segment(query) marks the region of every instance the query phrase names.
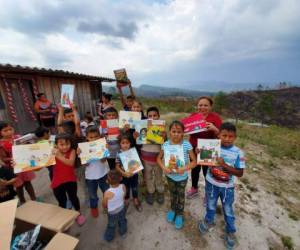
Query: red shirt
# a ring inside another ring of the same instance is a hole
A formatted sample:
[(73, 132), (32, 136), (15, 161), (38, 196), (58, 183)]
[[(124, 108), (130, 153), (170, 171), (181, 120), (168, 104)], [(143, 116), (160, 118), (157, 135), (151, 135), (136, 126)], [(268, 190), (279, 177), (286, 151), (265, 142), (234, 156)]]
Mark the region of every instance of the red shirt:
[[(12, 148), (14, 140), (19, 138), (21, 136), (19, 135), (13, 135), (12, 139), (1, 139), (0, 142), (0, 150), (3, 150), (6, 158), (12, 158)], [(4, 162), (5, 163), (7, 167), (12, 167), (11, 164), (11, 160)]]
[[(197, 145), (197, 140), (200, 139), (216, 139), (217, 137), (213, 131), (205, 131), (201, 132), (193, 134), (190, 135), (190, 139), (189, 140), (193, 147), (195, 148)], [(206, 118), (206, 122), (209, 122), (215, 124), (213, 125), (219, 129), (220, 129), (222, 123), (222, 119), (221, 118), (217, 113), (211, 112), (210, 112)]]
[[(51, 189), (52, 187), (53, 189), (64, 183), (71, 182), (76, 182), (76, 178), (74, 166), (67, 165), (61, 161), (57, 158), (56, 159), (56, 164), (54, 165), (53, 172), (53, 177), (51, 185)], [(66, 153), (65, 156), (68, 160), (69, 159), (72, 149)]]

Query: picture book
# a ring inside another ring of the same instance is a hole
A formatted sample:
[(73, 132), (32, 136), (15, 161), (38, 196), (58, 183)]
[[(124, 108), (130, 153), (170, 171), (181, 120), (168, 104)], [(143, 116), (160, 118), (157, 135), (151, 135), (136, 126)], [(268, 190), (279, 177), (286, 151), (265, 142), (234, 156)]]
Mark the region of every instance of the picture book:
[(114, 70), (115, 77), (118, 82), (120, 82), (127, 83), (128, 81), (127, 72), (126, 74), (126, 70), (127, 69), (124, 68), (120, 69)]
[(175, 173), (177, 169), (185, 166), (184, 156), (183, 147), (182, 145), (168, 145), (164, 147), (164, 163), (166, 167), (171, 169)]
[(75, 85), (71, 84), (62, 84), (61, 87), (61, 104), (63, 107), (70, 108), (70, 106), (73, 102), (74, 96)]
[(181, 120), (184, 126), (184, 133), (187, 134), (192, 134), (207, 130), (206, 129), (206, 122), (202, 114), (198, 113), (195, 113)]
[(14, 169), (14, 173), (19, 173), (39, 169), (43, 167), (47, 167), (55, 164), (55, 157), (52, 152), (54, 146), (47, 142), (45, 143), (28, 144), (22, 145), (13, 145), (12, 149), (13, 159), (15, 163)]
[(212, 166), (216, 166), (217, 164), (217, 158), (220, 157), (221, 149), (221, 143), (219, 139), (198, 139), (198, 146), (197, 146), (200, 151), (200, 152), (197, 157), (197, 164), (201, 165)]
[(146, 138), (150, 143), (155, 144), (162, 144), (164, 143), (164, 139), (163, 134), (165, 131), (165, 121), (163, 120), (148, 120), (148, 123), (147, 132)]
[(146, 120), (140, 120), (138, 121), (134, 121), (134, 125), (135, 131), (139, 133), (139, 135), (136, 140), (136, 143), (139, 145), (143, 144), (147, 144), (147, 138), (146, 140), (147, 131), (148, 121)]
[(109, 150), (107, 149), (106, 140), (105, 138), (102, 138), (95, 141), (79, 143), (78, 146), (80, 148), (81, 152), (79, 156), (82, 164), (85, 164), (89, 162), (90, 161), (97, 160), (108, 157), (109, 155)]
[(141, 120), (141, 114), (140, 112), (126, 111), (120, 111), (119, 114), (119, 128), (124, 128), (125, 125), (129, 125), (131, 127), (129, 128), (134, 128), (134, 121)]
[(136, 148), (132, 148), (119, 154), (123, 167), (126, 172), (136, 173), (142, 170), (143, 168), (143, 166), (137, 152)]
[(26, 134), (14, 140), (14, 145), (18, 145), (29, 144), (35, 143), (37, 138), (36, 138), (35, 134), (31, 133), (27, 134)]
[(119, 127), (119, 123), (118, 119), (114, 119), (112, 120), (100, 120), (100, 134), (105, 136), (106, 137), (108, 141), (114, 141), (118, 140), (118, 137), (120, 133)]

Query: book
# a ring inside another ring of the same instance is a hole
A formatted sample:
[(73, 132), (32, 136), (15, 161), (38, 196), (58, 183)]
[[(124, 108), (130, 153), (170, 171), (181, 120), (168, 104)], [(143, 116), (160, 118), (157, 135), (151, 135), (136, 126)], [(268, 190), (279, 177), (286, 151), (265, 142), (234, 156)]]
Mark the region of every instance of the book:
[(13, 145), (12, 150), (13, 159), (15, 163), (14, 169), (14, 173), (18, 173), (35, 170), (45, 167), (47, 167), (55, 164), (55, 157), (52, 152), (53, 148), (53, 145), (48, 142), (44, 143), (29, 144), (21, 145)]
[(114, 141), (118, 140), (118, 137), (120, 133), (119, 127), (119, 123), (118, 119), (114, 119), (112, 120), (100, 120), (100, 134), (105, 136), (106, 137), (108, 141)]
[(37, 138), (36, 138), (35, 134), (31, 133), (27, 134), (26, 134), (16, 139), (14, 139), (14, 145), (30, 144), (31, 144), (35, 143)]
[(206, 122), (202, 114), (198, 113), (195, 113), (181, 120), (184, 126), (184, 133), (187, 134), (192, 134), (207, 130), (206, 129)]
[(200, 152), (197, 157), (197, 164), (201, 165), (212, 166), (217, 166), (217, 158), (220, 157), (221, 151), (221, 141), (218, 139), (198, 139), (198, 144), (197, 146), (200, 151)]
[(147, 131), (148, 121), (146, 120), (140, 120), (138, 121), (134, 121), (134, 125), (135, 131), (139, 133), (139, 135), (136, 139), (136, 142), (138, 145), (147, 144), (147, 138), (146, 140)]
[(70, 108), (72, 103), (73, 103), (74, 95), (75, 85), (71, 84), (62, 84), (61, 87), (61, 105), (66, 108)]
[(136, 148), (132, 148), (128, 150), (120, 153), (119, 156), (120, 158), (125, 172), (129, 172), (134, 174), (142, 170), (143, 170), (143, 166), (137, 152)]
[(127, 76), (126, 70), (127, 69), (124, 68), (120, 69), (114, 70), (114, 74), (117, 81), (120, 82), (124, 83), (128, 83), (129, 80)]
[(120, 111), (119, 114), (119, 128), (124, 128), (125, 125), (129, 125), (131, 127), (129, 128), (134, 128), (134, 121), (141, 120), (141, 114), (140, 112), (126, 111)]
[(174, 172), (175, 172), (180, 168), (185, 166), (184, 156), (183, 147), (182, 145), (168, 145), (164, 147), (164, 161), (165, 167), (169, 168)]
[(146, 138), (150, 143), (155, 144), (163, 144), (164, 142), (163, 132), (165, 132), (165, 121), (163, 120), (148, 120), (147, 133)]
[(102, 138), (91, 142), (87, 142), (79, 143), (78, 146), (80, 148), (81, 152), (79, 156), (82, 164), (85, 164), (91, 161), (95, 160), (99, 160), (105, 158), (109, 156), (109, 150), (107, 149), (106, 140), (105, 138)]

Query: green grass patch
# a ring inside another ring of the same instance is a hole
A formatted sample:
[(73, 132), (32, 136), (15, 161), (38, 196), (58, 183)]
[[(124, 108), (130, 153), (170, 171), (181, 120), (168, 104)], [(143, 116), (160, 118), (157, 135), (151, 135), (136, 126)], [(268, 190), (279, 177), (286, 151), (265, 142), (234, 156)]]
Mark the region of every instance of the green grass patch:
[(290, 250), (293, 250), (294, 248), (294, 244), (291, 237), (289, 236), (282, 236), (281, 239), (282, 243), (284, 246), (285, 247)]

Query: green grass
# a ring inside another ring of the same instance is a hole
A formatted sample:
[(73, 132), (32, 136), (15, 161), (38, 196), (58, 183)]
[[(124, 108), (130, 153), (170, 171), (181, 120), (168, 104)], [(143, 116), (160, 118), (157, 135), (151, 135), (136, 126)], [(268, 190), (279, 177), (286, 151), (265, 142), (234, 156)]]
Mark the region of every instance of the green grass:
[(289, 236), (283, 236), (282, 235), (281, 240), (284, 246), (285, 247), (290, 250), (294, 249), (294, 244), (291, 237)]
[(292, 129), (281, 127), (276, 126), (272, 126), (264, 128), (251, 126), (243, 124), (238, 124), (238, 134), (239, 140), (241, 144), (245, 145), (247, 143), (244, 141), (252, 141), (259, 144), (265, 145), (269, 154), (273, 157), (277, 157), (281, 158), (285, 157), (297, 160), (300, 160), (300, 134), (299, 130)]

